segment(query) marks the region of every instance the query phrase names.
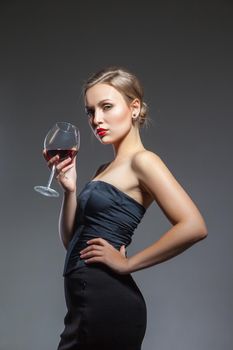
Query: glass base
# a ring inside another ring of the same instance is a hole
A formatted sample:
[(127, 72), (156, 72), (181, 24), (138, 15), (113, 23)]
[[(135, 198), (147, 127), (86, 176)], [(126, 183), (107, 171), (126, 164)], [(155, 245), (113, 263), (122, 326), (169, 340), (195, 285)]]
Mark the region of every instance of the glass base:
[(59, 193), (53, 189), (49, 187), (41, 186), (35, 186), (34, 189), (36, 191), (43, 195), (50, 197), (59, 197)]

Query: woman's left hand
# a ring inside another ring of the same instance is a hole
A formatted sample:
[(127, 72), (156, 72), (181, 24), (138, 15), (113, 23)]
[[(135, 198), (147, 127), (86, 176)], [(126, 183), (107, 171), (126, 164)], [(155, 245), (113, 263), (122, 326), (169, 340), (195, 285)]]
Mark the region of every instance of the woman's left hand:
[(103, 263), (111, 268), (111, 269), (120, 274), (127, 274), (131, 272), (129, 272), (128, 259), (126, 256), (126, 252), (124, 244), (121, 246), (120, 250), (118, 250), (103, 238), (95, 238), (87, 241), (88, 247), (80, 251), (80, 258), (85, 259), (86, 264), (90, 264), (95, 262), (99, 262)]

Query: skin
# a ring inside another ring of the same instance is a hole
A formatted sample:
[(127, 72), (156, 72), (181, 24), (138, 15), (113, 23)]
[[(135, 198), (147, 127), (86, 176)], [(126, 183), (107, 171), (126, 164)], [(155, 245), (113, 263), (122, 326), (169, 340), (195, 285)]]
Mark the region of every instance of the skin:
[[(155, 200), (173, 226), (157, 240), (149, 246), (130, 257), (126, 257), (126, 251), (123, 245), (119, 251), (104, 239), (98, 237), (87, 242), (87, 247), (80, 252), (80, 257), (85, 260), (87, 264), (98, 262), (105, 264), (118, 273), (127, 274), (161, 263), (179, 254), (197, 242), (207, 237), (207, 227), (200, 212), (192, 200), (175, 178), (160, 157), (143, 146), (140, 136), (138, 124), (132, 119), (133, 115), (138, 115), (140, 111), (140, 100), (134, 99), (129, 105), (121, 93), (113, 87), (107, 84), (99, 83), (88, 89), (85, 98), (85, 103), (90, 127), (102, 144), (111, 144), (114, 152), (114, 159), (103, 167), (98, 169), (93, 178), (95, 180), (101, 180), (112, 184), (136, 200), (147, 209)], [(74, 220), (77, 206), (76, 197), (76, 187), (77, 177), (75, 160), (67, 159), (60, 163), (57, 155), (48, 162), (50, 168), (55, 161), (56, 165), (57, 179), (64, 191), (64, 195), (59, 220), (59, 233), (61, 239), (66, 249), (73, 234)], [(96, 134), (97, 127), (108, 129), (107, 133), (101, 137)]]

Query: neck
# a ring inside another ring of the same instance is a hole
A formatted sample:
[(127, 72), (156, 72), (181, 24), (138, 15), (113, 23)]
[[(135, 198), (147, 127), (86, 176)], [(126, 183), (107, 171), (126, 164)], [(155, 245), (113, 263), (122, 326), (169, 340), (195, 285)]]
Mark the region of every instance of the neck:
[(122, 160), (137, 152), (137, 151), (144, 150), (145, 148), (141, 140), (139, 129), (138, 127), (132, 127), (130, 131), (127, 135), (126, 137), (125, 137), (117, 143), (113, 144), (114, 156), (115, 160)]

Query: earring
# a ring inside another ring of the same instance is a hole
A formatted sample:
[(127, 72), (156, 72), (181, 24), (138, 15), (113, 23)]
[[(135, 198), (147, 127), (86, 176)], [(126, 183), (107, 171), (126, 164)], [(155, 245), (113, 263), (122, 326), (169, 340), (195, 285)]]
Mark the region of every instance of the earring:
[(132, 119), (135, 120), (136, 120), (138, 116), (135, 114), (134, 113)]

